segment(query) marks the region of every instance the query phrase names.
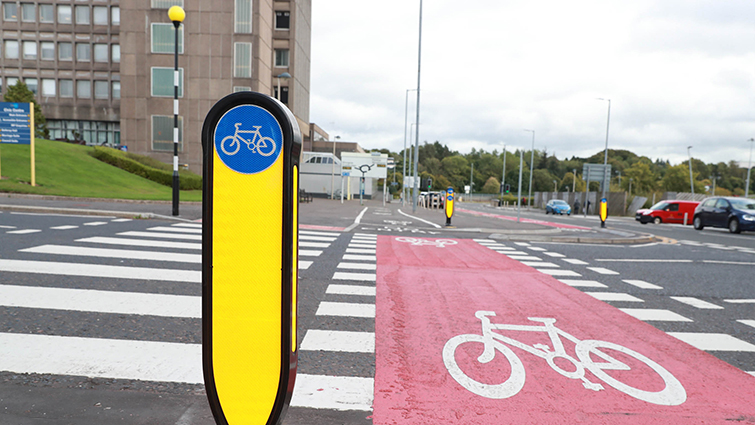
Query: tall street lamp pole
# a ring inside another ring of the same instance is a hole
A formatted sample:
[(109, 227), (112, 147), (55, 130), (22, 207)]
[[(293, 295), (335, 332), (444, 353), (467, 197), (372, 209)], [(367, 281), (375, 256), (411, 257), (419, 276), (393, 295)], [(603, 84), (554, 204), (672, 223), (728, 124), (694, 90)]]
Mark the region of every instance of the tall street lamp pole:
[(606, 198), (606, 188), (610, 183), (606, 181), (607, 169), (608, 147), (609, 130), (610, 124), (610, 119), (611, 99), (597, 98), (599, 100), (607, 101), (608, 103), (607, 123), (606, 130), (606, 138), (604, 156), (604, 173), (602, 187), (602, 198)]
[(691, 193), (694, 195), (693, 176), (692, 171), (692, 167), (690, 150), (692, 147), (693, 146), (688, 146), (687, 149), (688, 151), (689, 163), (690, 179)]
[(172, 188), (172, 216), (179, 216), (179, 185), (178, 162), (179, 131), (178, 124), (178, 119), (179, 109), (178, 105), (179, 87), (179, 69), (178, 65), (179, 43), (179, 29), (182, 22), (185, 18), (185, 11), (179, 6), (172, 6), (168, 12), (168, 16), (174, 25), (175, 31), (175, 41), (174, 45), (175, 49), (174, 62), (174, 100), (173, 104), (174, 116), (174, 127), (173, 134), (174, 150), (173, 165)]
[(753, 142), (755, 142), (755, 138), (749, 138), (751, 139), (747, 140), (751, 142), (751, 146), (748, 164), (747, 182), (746, 183), (745, 197), (748, 197), (749, 195), (750, 180), (750, 176), (752, 165), (752, 152)]
[(504, 196), (505, 186), (505, 179), (506, 159), (506, 146), (504, 143), (503, 156), (503, 166), (501, 184), (501, 206), (503, 201), (502, 198)]
[(331, 199), (335, 199), (334, 196), (334, 177), (336, 158), (336, 147), (337, 139), (340, 139), (340, 136), (335, 136), (333, 142), (333, 149), (332, 156), (333, 154), (332, 163), (331, 188)]
[(408, 96), (410, 91), (416, 91), (416, 89), (406, 89), (405, 110), (405, 118), (404, 139), (403, 162), (402, 187), (402, 208), (405, 204), (406, 196), (406, 188), (403, 180), (406, 176), (406, 166), (407, 156), (406, 152), (407, 146), (407, 134), (408, 112)]
[(535, 131), (526, 129), (523, 131), (532, 132), (532, 140), (531, 161), (530, 168), (531, 168), (530, 172), (529, 187), (527, 200), (528, 206), (531, 204), (532, 179), (533, 175), (534, 167), (534, 151), (535, 135)]
[(420, 87), (421, 67), (422, 23), (422, 0), (420, 0), (419, 19), (419, 36), (418, 59), (418, 77), (417, 82), (416, 121), (415, 149), (414, 158), (414, 171), (413, 198), (412, 196), (413, 206), (412, 211), (416, 213), (418, 194), (418, 172), (417, 174), (418, 156), (419, 126), (420, 120)]

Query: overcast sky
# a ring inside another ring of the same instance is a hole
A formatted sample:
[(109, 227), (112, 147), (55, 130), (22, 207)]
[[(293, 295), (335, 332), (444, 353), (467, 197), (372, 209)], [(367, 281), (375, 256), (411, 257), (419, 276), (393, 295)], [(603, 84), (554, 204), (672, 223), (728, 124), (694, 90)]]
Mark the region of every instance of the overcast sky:
[[(687, 159), (687, 146), (692, 146), (692, 156), (707, 162), (749, 161), (750, 138), (755, 136), (755, 2), (722, 0), (584, 1), (425, 0), (423, 6), (420, 141), (438, 141), (465, 154), (473, 148), (500, 151), (504, 143), (510, 151), (531, 146), (533, 136), (522, 129), (536, 130), (535, 147), (555, 154), (559, 158), (590, 155), (604, 149), (608, 103), (594, 98), (611, 98), (609, 148), (630, 150), (639, 155), (670, 160), (674, 164)], [(342, 140), (359, 142), (364, 148), (386, 148), (399, 152), (403, 147), (406, 90), (417, 86), (419, 0), (384, 0), (377, 2), (314, 0), (312, 23), (311, 121)], [(409, 94), (409, 123), (415, 122), (416, 91)]]

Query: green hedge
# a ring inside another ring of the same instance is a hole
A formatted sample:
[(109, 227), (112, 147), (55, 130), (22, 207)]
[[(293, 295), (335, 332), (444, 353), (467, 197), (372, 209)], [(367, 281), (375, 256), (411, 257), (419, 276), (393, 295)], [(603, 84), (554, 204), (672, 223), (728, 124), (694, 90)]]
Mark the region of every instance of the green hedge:
[[(171, 187), (173, 181), (172, 170), (158, 169), (144, 164), (130, 157), (124, 152), (115, 149), (103, 147), (95, 147), (91, 153), (94, 158), (134, 174), (163, 185)], [(179, 171), (179, 186), (180, 190), (202, 190), (202, 177), (193, 173), (186, 171)]]

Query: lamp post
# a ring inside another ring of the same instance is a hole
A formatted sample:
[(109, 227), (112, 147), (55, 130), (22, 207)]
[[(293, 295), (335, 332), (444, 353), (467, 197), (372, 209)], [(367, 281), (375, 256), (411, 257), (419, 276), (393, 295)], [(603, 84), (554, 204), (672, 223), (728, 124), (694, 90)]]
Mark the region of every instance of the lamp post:
[(693, 176), (692, 171), (692, 167), (690, 150), (692, 147), (693, 146), (688, 146), (687, 148), (688, 152), (689, 162), (690, 182), (691, 189), (691, 193), (694, 195)]
[(419, 134), (420, 112), (420, 87), (421, 67), (422, 23), (422, 0), (420, 0), (419, 19), (419, 30), (418, 61), (418, 75), (417, 84), (416, 121), (415, 149), (414, 158), (414, 170), (413, 205), (412, 211), (416, 212), (418, 194), (418, 172), (417, 168), (418, 162), (418, 148)]
[(629, 182), (629, 196), (631, 196), (631, 191), (633, 180), (634, 179), (630, 177)]
[(747, 140), (751, 142), (751, 146), (748, 164), (748, 168), (746, 184), (745, 197), (747, 198), (749, 195), (750, 180), (750, 176), (752, 165), (752, 152), (753, 142), (755, 142), (755, 138), (749, 138), (751, 139)]
[(501, 184), (501, 205), (502, 205), (505, 188), (505, 179), (506, 159), (506, 146), (504, 143), (503, 154), (503, 166)]
[(530, 171), (530, 175), (527, 201), (529, 206), (531, 202), (532, 181), (534, 169), (534, 151), (535, 135), (535, 131), (526, 129), (523, 131), (532, 132), (532, 143)]
[(554, 192), (557, 192), (557, 180), (553, 180), (554, 186)]
[(340, 139), (340, 136), (335, 136), (333, 142), (333, 152), (332, 165), (331, 186), (331, 199), (335, 199), (334, 196), (334, 176), (336, 157), (336, 144), (337, 139)]
[(286, 80), (291, 78), (291, 76), (288, 72), (284, 72), (276, 76), (277, 80), (277, 100), (281, 101), (281, 87), (280, 82), (281, 78)]
[(403, 180), (406, 176), (406, 166), (407, 156), (406, 152), (407, 146), (407, 134), (408, 112), (408, 96), (410, 91), (416, 91), (416, 89), (406, 89), (405, 110), (405, 118), (404, 139), (403, 162), (403, 166), (402, 189), (402, 207), (405, 206), (406, 194), (406, 188), (404, 184), (403, 185)]
[(178, 116), (179, 110), (178, 106), (179, 80), (178, 53), (179, 55), (179, 29), (181, 24), (185, 18), (185, 11), (179, 6), (172, 6), (168, 11), (168, 16), (174, 25), (175, 31), (175, 41), (174, 45), (175, 49), (174, 62), (174, 100), (173, 104), (174, 120), (174, 129), (173, 133), (174, 149), (173, 165), (172, 188), (172, 216), (179, 216), (179, 185), (178, 162), (178, 145), (179, 141)]
[(609, 131), (610, 121), (610, 117), (611, 99), (597, 98), (597, 100), (607, 101), (608, 103), (607, 123), (606, 132), (606, 137), (604, 157), (604, 173), (602, 185), (602, 198), (606, 198), (606, 174), (607, 170), (608, 144)]

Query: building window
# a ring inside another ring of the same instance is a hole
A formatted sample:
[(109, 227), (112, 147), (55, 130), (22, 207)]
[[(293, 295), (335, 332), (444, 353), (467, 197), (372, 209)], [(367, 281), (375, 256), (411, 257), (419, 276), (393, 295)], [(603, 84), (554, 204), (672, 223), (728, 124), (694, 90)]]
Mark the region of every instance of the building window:
[(59, 81), (60, 91), (60, 97), (65, 98), (72, 98), (73, 96), (73, 80), (67, 79), (63, 79)]
[(87, 80), (76, 80), (76, 92), (77, 98), (82, 99), (91, 99), (91, 82)]
[(114, 25), (119, 25), (120, 23), (120, 8), (118, 7), (112, 7), (111, 10), (111, 24)]
[[(152, 67), (152, 88), (151, 92), (153, 97), (174, 97), (174, 68), (168, 68)], [(179, 88), (178, 93), (179, 97), (183, 97), (183, 68), (179, 68)]]
[(108, 62), (108, 44), (94, 44), (94, 62)]
[(90, 25), (90, 11), (89, 6), (77, 5), (75, 8), (75, 20), (76, 24), (81, 25)]
[(121, 83), (119, 82), (112, 82), (112, 98), (115, 99), (120, 99), (121, 97), (121, 92), (120, 94), (121, 87)]
[(58, 60), (68, 61), (72, 61), (72, 43), (68, 42), (59, 42), (58, 45)]
[(235, 33), (252, 33), (252, 0), (235, 0)]
[[(173, 138), (174, 120), (174, 116), (152, 116), (152, 149), (158, 151), (173, 151), (173, 147), (174, 143)], [(183, 133), (182, 129), (183, 123), (182, 117), (178, 115), (178, 147), (179, 151), (182, 151), (182, 139)]]
[(55, 60), (55, 46), (54, 42), (40, 42), (41, 58), (43, 60)]
[[(158, 53), (175, 54), (175, 29), (173, 23), (152, 23), (151, 27), (152, 31), (152, 40), (151, 45), (152, 53)], [(179, 54), (183, 54), (183, 35), (184, 33), (182, 25), (179, 30), (178, 39), (179, 37)]]
[(27, 87), (35, 96), (38, 92), (38, 80), (35, 78), (24, 78), (24, 82), (27, 86)]
[(234, 85), (233, 90), (234, 93), (238, 92), (251, 91), (251, 87), (243, 86), (235, 86)]
[(284, 68), (289, 66), (289, 49), (275, 49), (275, 59), (274, 66), (277, 67), (284, 67)]
[(234, 43), (233, 70), (233, 76), (239, 78), (252, 78), (252, 43)]
[(37, 60), (37, 45), (36, 41), (23, 41), (23, 59), (30, 60)]
[(93, 21), (94, 25), (108, 25), (108, 8), (104, 6), (94, 6), (93, 9)]
[(118, 44), (113, 44), (111, 47), (111, 58), (113, 63), (120, 63), (120, 45)]
[(6, 80), (8, 89), (9, 88), (14, 86), (18, 83), (19, 79), (20, 78), (14, 77), (7, 77)]
[(275, 98), (280, 100), (283, 104), (288, 104), (289, 92), (289, 88), (284, 86), (280, 87), (281, 90), (280, 97), (278, 95), (278, 87), (274, 86), (273, 90), (274, 94), (273, 92)]
[(290, 11), (276, 11), (275, 30), (290, 30)]
[(42, 95), (48, 97), (52, 97), (56, 96), (56, 81), (53, 79), (42, 79)]
[(76, 43), (76, 58), (78, 62), (87, 62), (91, 60), (91, 45), (88, 43)]
[(94, 81), (94, 93), (95, 99), (108, 99), (109, 95), (109, 83), (106, 81)]
[(151, 0), (151, 7), (154, 9), (168, 9), (175, 5), (179, 6), (183, 8), (184, 6), (184, 0)]
[(57, 5), (58, 17), (58, 24), (72, 24), (72, 13), (71, 6), (65, 5)]
[(19, 59), (19, 42), (15, 40), (5, 40), (4, 44), (5, 58), (8, 59)]
[(36, 5), (32, 3), (21, 3), (22, 11), (22, 22), (36, 22)]
[(40, 18), (40, 22), (45, 23), (54, 23), (54, 10), (53, 5), (47, 4), (40, 4), (39, 6)]
[(18, 21), (18, 8), (15, 2), (11, 3), (3, 3), (3, 21)]

